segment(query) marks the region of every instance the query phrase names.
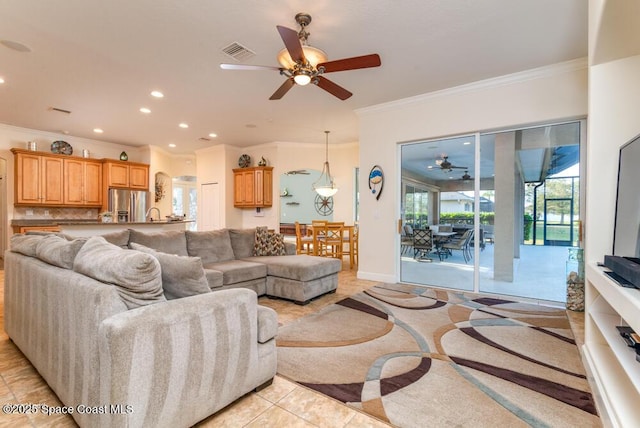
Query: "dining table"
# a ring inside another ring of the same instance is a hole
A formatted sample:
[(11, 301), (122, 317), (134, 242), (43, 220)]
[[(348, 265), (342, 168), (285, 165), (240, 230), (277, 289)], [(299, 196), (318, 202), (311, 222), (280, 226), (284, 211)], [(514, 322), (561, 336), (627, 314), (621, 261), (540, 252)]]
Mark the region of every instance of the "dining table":
[[(353, 250), (355, 243), (355, 235), (356, 225), (343, 225), (344, 230), (347, 238), (344, 242), (349, 244), (349, 255), (350, 269), (355, 265), (355, 255)], [(313, 248), (312, 254), (315, 256), (322, 255), (317, 252), (320, 247), (319, 237), (321, 239), (321, 234), (315, 234), (315, 238), (312, 244)], [(313, 230), (314, 226), (310, 224), (306, 226), (307, 236), (314, 236)]]

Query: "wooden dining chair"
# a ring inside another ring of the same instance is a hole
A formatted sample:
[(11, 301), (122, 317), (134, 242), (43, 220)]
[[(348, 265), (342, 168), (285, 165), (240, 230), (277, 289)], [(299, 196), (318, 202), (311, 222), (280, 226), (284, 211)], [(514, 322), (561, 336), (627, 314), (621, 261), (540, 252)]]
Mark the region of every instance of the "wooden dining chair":
[(313, 249), (312, 254), (318, 256), (324, 256), (324, 249), (322, 245), (321, 239), (325, 236), (326, 232), (326, 228), (328, 221), (324, 220), (312, 220), (311, 228), (312, 230), (312, 247)]
[(358, 224), (353, 225), (355, 226), (345, 227), (343, 241), (346, 246), (347, 247), (343, 247), (343, 255), (349, 255), (350, 265), (350, 269), (358, 265)]
[(323, 255), (326, 257), (330, 257), (337, 258), (341, 260), (343, 256), (344, 234), (344, 222), (327, 222), (325, 229), (325, 236), (320, 238), (321, 245), (323, 249)]
[(300, 224), (296, 220), (295, 224), (296, 244), (296, 254), (312, 254), (313, 250), (313, 236), (309, 236), (305, 234), (302, 234)]

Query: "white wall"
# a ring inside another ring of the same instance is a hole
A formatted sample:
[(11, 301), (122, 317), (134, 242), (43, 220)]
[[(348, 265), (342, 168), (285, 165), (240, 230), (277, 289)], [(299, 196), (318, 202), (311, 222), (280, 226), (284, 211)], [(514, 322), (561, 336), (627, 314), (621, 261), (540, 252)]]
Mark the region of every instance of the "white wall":
[[(305, 169), (321, 169), (325, 158), (325, 144), (307, 144), (275, 142), (262, 145), (243, 148), (221, 145), (196, 151), (198, 183), (217, 182), (221, 184), (222, 212), (220, 216), (222, 227), (245, 228), (264, 226), (278, 230), (280, 221), (280, 175), (290, 170)], [(273, 207), (261, 209), (259, 216), (254, 209), (233, 208), (233, 168), (238, 168), (238, 159), (241, 154), (248, 154), (252, 160), (252, 166), (256, 166), (263, 156), (269, 166), (273, 166)], [(339, 188), (338, 192), (334, 197), (334, 220), (352, 224), (354, 219), (354, 170), (358, 164), (358, 143), (329, 145), (329, 159), (332, 174)]]
[[(400, 196), (398, 143), (483, 131), (517, 127), (522, 125), (585, 117), (587, 113), (587, 69), (585, 60), (579, 60), (486, 81), (360, 110), (360, 166), (364, 174), (360, 187), (362, 195), (360, 206), (360, 261), (358, 278), (387, 281), (397, 281), (399, 269), (397, 221), (399, 217)], [(385, 192), (378, 201), (366, 193), (367, 185), (366, 172), (375, 164), (381, 165), (385, 174)]]
[[(588, 262), (603, 261), (603, 256), (612, 252), (616, 189), (618, 166), (619, 147), (640, 133), (640, 78), (640, 54), (604, 63), (592, 64), (589, 70), (589, 100), (587, 184), (587, 212), (585, 236), (585, 257)], [(606, 11), (611, 7), (627, 9), (626, 15), (637, 17), (638, 3), (628, 2), (611, 2), (591, 1), (590, 6), (590, 32), (591, 50), (596, 58), (617, 58), (621, 51), (636, 52), (640, 49), (640, 38), (619, 33), (618, 23), (607, 19), (612, 13)]]
[(150, 157), (149, 161), (150, 167), (150, 190), (152, 194), (152, 205), (159, 208), (162, 216), (171, 214), (172, 210), (172, 180), (166, 180), (166, 187), (165, 196), (160, 202), (155, 202), (154, 196), (155, 186), (155, 175), (158, 173), (164, 173), (171, 178), (181, 176), (196, 176), (197, 172), (195, 155), (178, 155), (172, 154), (156, 146), (149, 146)]

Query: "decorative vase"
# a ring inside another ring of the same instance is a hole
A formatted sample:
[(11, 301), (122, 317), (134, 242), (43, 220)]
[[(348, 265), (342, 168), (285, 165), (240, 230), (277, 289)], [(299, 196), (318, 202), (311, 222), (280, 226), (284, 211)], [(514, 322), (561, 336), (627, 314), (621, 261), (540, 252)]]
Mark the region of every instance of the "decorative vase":
[(120, 155), (120, 160), (122, 161), (126, 161), (128, 160), (128, 156), (126, 152), (124, 150)]

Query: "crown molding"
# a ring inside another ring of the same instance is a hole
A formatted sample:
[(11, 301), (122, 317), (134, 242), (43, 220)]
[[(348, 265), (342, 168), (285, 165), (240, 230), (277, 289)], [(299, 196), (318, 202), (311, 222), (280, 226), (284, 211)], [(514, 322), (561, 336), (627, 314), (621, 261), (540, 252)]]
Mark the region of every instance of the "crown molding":
[(487, 79), (449, 88), (389, 102), (362, 108), (354, 110), (358, 116), (378, 112), (392, 110), (414, 104), (418, 103), (422, 103), (429, 100), (494, 88), (528, 81), (581, 70), (588, 69), (588, 61), (586, 57), (581, 58), (550, 65), (502, 76)]

